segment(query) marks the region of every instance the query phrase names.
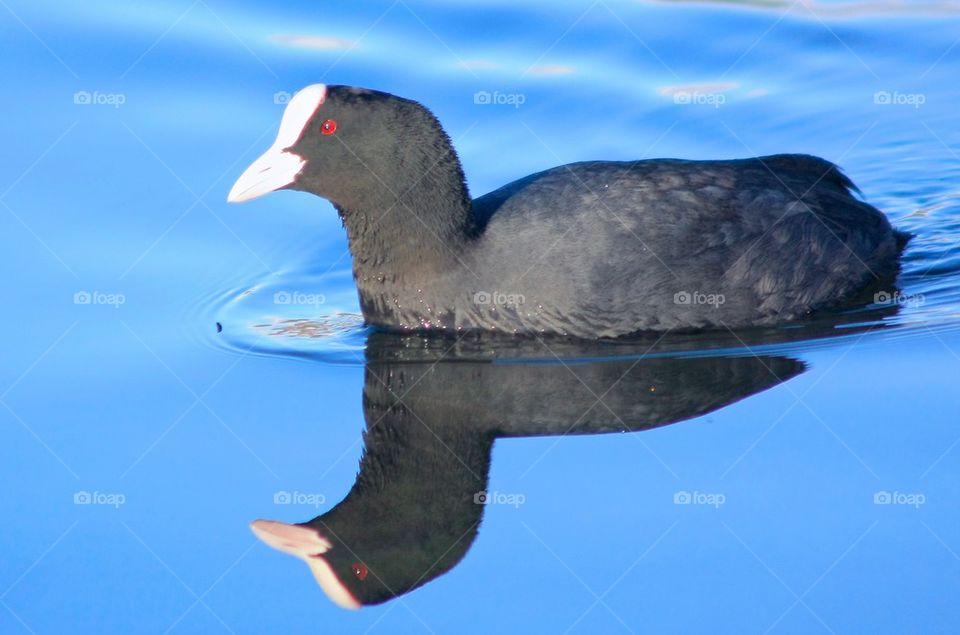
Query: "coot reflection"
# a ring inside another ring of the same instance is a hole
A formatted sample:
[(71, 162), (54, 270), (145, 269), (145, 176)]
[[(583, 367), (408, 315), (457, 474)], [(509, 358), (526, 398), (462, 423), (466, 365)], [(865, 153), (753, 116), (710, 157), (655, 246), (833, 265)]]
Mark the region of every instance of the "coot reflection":
[[(802, 362), (782, 356), (649, 357), (649, 344), (616, 347), (616, 358), (599, 344), (576, 344), (576, 357), (595, 360), (577, 365), (482, 359), (482, 350), (467, 343), (374, 333), (367, 343), (363, 400), (365, 449), (354, 486), (339, 504), (312, 520), (297, 524), (261, 520), (253, 523), (254, 532), (271, 546), (306, 560), (325, 593), (340, 606), (352, 608), (381, 603), (423, 585), (454, 567), (466, 554), (476, 536), (485, 507), (483, 502), (490, 466), (492, 447), (496, 439), (544, 435), (589, 434), (644, 430), (703, 415), (788, 380), (805, 370)], [(518, 358), (544, 354), (543, 344), (532, 340), (526, 344), (512, 343)]]

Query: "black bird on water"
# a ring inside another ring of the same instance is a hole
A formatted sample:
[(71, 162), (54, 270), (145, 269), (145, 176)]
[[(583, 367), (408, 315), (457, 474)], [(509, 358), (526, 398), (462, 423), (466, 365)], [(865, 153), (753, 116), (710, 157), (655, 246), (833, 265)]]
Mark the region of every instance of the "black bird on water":
[(346, 227), (363, 315), (368, 324), (390, 330), (488, 331), (523, 334), (559, 334), (589, 339), (618, 337), (644, 331), (721, 329), (774, 325), (861, 300), (893, 280), (907, 235), (894, 231), (883, 213), (852, 195), (856, 187), (833, 163), (812, 156), (791, 154), (719, 162), (660, 159), (629, 162), (587, 161), (557, 167), (521, 178), (479, 198), (471, 199), (457, 155), (437, 119), (421, 104), (386, 93), (350, 87), (315, 84), (302, 89), (287, 104), (274, 145), (241, 175), (228, 196), (230, 202), (244, 201), (280, 189), (304, 190), (332, 201)]

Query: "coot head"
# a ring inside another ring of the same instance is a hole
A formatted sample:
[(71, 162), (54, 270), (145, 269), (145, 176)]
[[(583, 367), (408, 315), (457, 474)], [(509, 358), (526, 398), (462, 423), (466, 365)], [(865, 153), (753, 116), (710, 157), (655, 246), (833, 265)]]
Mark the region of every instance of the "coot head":
[(361, 210), (392, 205), (418, 178), (423, 178), (449, 155), (457, 162), (449, 141), (435, 117), (419, 103), (382, 92), (345, 86), (314, 84), (299, 91), (287, 104), (275, 143), (242, 174), (228, 195), (228, 202), (243, 202), (283, 188), (306, 191), (330, 200), (341, 210)]

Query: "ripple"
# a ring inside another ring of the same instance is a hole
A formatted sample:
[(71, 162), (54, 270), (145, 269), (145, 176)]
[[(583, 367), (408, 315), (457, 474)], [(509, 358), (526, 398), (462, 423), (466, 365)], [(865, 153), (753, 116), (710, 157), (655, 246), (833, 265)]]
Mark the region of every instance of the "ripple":
[[(866, 340), (932, 336), (960, 329), (960, 289), (956, 267), (941, 273), (929, 265), (937, 256), (918, 247), (912, 255), (908, 246), (900, 288), (878, 292), (871, 304), (773, 328), (693, 333), (651, 333), (615, 340), (588, 342), (559, 337), (525, 337), (485, 334), (432, 334), (384, 333), (365, 326), (360, 313), (326, 306), (325, 286), (302, 275), (278, 276), (241, 286), (206, 301), (206, 309), (201, 311), (207, 343), (239, 353), (290, 358), (336, 365), (363, 365), (371, 338), (377, 338), (376, 354), (402, 360), (493, 361), (535, 363), (563, 363), (632, 358), (728, 356), (770, 354), (800, 355), (825, 348), (847, 346)], [(288, 292), (294, 278), (305, 291)]]

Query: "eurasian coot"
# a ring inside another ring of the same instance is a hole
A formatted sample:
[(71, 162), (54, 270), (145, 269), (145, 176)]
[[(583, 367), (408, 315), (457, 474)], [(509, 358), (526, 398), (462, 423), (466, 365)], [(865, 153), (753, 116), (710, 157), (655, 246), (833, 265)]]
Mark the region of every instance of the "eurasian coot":
[(458, 157), (437, 119), (419, 103), (378, 91), (316, 84), (299, 91), (287, 104), (274, 145), (239, 177), (227, 200), (241, 202), (278, 189), (304, 190), (332, 201), (346, 228), (363, 315), (369, 324), (388, 329), (565, 334), (585, 338), (616, 337), (647, 330), (728, 328), (773, 325), (848, 302), (867, 288), (888, 283), (896, 273), (905, 235), (893, 230), (883, 213), (853, 196), (854, 186), (835, 164), (809, 155), (781, 155), (726, 161), (644, 160), (631, 162), (589, 161), (560, 166), (522, 178), (471, 201)]

